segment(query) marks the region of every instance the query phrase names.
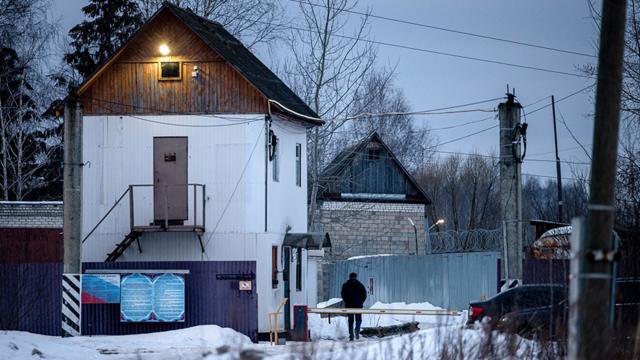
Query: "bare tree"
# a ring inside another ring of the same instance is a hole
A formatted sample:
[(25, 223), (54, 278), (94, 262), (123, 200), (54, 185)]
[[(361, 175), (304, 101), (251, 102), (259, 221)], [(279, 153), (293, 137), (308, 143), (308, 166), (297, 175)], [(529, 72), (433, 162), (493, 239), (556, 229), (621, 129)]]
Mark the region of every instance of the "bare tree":
[(287, 42), (291, 49), (292, 59), (286, 63), (284, 71), (290, 85), (312, 108), (327, 124), (321, 128), (315, 128), (308, 138), (309, 158), (308, 164), (310, 192), (309, 223), (313, 227), (316, 219), (317, 201), (320, 192), (320, 174), (327, 161), (335, 155), (336, 151), (333, 140), (337, 130), (345, 124), (347, 118), (354, 109), (354, 105), (359, 96), (355, 96), (364, 85), (376, 59), (376, 48), (364, 40), (368, 38), (369, 18), (366, 14), (356, 23), (349, 21), (351, 17), (348, 12), (358, 6), (358, 1), (338, 0), (325, 0), (319, 5), (310, 0), (300, 1), (298, 21)]
[(434, 219), (446, 219), (446, 227), (456, 231), (480, 229), (493, 229), (497, 227), (499, 222), (498, 172), (497, 161), (491, 156), (474, 155), (464, 158), (457, 155), (453, 155), (430, 164), (418, 172), (417, 179), (433, 202), (429, 209), (429, 218)]
[[(241, 39), (246, 46), (250, 48), (257, 44), (270, 42), (280, 35), (284, 21), (283, 10), (277, 0), (239, 0), (235, 1), (223, 0), (172, 0), (169, 1), (180, 7), (189, 9), (198, 15), (220, 23), (231, 33)], [(137, 0), (144, 17), (149, 18), (161, 5), (166, 0)]]
[[(347, 122), (335, 137), (337, 147), (342, 148), (347, 144), (361, 139), (376, 131), (390, 148), (394, 154), (409, 171), (415, 171), (431, 159), (433, 153), (428, 151), (434, 147), (433, 140), (426, 125), (416, 125), (414, 118), (406, 113), (412, 111), (402, 90), (394, 86), (393, 79), (393, 72), (385, 70), (376, 70), (367, 75), (365, 83), (355, 94), (353, 108), (350, 112), (360, 116)], [(381, 116), (375, 114), (390, 114)]]

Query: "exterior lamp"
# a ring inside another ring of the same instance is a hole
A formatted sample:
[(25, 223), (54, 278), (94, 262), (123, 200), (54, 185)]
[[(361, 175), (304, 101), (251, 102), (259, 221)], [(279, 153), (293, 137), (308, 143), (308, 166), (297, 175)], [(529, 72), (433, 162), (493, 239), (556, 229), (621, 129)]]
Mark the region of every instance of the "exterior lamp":
[(443, 219), (438, 219), (433, 225), (429, 227), (429, 231), (430, 230), (437, 226), (445, 223), (445, 220)]
[(159, 48), (160, 53), (164, 56), (166, 56), (170, 53), (170, 49), (169, 48), (166, 44), (161, 44)]
[(418, 255), (418, 241), (417, 228), (414, 222), (411, 218), (408, 217), (407, 219), (410, 223), (414, 230), (415, 238), (415, 255)]

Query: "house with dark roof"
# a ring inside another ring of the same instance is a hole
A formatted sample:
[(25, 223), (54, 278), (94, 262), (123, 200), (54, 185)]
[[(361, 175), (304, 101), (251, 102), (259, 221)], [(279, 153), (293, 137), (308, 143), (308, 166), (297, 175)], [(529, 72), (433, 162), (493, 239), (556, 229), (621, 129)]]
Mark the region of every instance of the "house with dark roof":
[[(325, 255), (325, 260), (341, 260), (356, 256), (365, 256), (383, 254), (407, 255), (414, 254), (425, 254), (429, 223), (427, 208), (431, 201), (416, 181), (377, 133), (373, 132), (368, 136), (342, 150), (326, 167), (321, 175), (322, 179), (318, 219), (321, 227), (331, 238), (332, 245), (330, 254)], [(319, 272), (320, 298), (324, 299), (328, 289), (324, 288), (323, 271)]]
[(124, 286), (122, 292), (121, 323), (116, 326), (91, 325), (92, 331), (125, 333), (169, 329), (157, 319), (183, 322), (170, 328), (212, 323), (237, 329), (256, 339), (256, 334), (269, 332), (268, 313), (275, 311), (284, 299), (289, 299), (278, 327), (290, 329), (292, 304), (315, 304), (317, 260), (330, 243), (327, 237), (307, 232), (307, 205), (306, 134), (308, 129), (324, 123), (307, 105), (249, 50), (220, 24), (165, 2), (160, 9), (111, 57), (79, 86), (74, 94), (83, 107), (82, 132), (83, 172), (82, 193), (82, 262), (94, 272), (178, 272), (185, 280), (187, 297), (172, 304), (186, 307), (180, 316), (160, 316), (152, 311), (124, 314)]

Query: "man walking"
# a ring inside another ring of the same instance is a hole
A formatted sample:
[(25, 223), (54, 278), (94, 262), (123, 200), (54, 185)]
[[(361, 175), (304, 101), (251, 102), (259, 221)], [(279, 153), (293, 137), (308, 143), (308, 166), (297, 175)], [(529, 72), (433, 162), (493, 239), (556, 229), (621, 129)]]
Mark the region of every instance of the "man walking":
[[(357, 280), (357, 273), (351, 273), (348, 280), (342, 285), (341, 295), (346, 308), (362, 308), (367, 296), (365, 286)], [(348, 314), (349, 337), (351, 342), (354, 340), (354, 317), (355, 319), (355, 338), (359, 340), (360, 328), (362, 321), (362, 314)]]

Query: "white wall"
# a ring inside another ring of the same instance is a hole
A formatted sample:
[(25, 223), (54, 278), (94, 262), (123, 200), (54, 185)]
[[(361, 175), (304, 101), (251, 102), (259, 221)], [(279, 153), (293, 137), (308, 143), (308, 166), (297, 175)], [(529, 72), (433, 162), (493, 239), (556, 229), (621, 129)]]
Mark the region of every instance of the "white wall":
[[(188, 136), (188, 183), (206, 184), (206, 230), (202, 238), (206, 245), (204, 254), (194, 233), (145, 233), (140, 239), (142, 254), (133, 244), (117, 261), (173, 261), (255, 260), (257, 268), (257, 285), (259, 316), (259, 331), (268, 331), (267, 313), (275, 310), (283, 295), (281, 273), (279, 289), (271, 289), (271, 246), (281, 246), (287, 224), (292, 227), (292, 232), (307, 232), (306, 131), (301, 125), (274, 118), (272, 128), (279, 140), (280, 182), (273, 182), (271, 163), (268, 168), (268, 230), (264, 230), (265, 192), (265, 123), (263, 114), (218, 116), (198, 115), (128, 116), (86, 116), (83, 123), (83, 160), (89, 164), (83, 169), (83, 238), (94, 227), (130, 184), (153, 184), (153, 136)], [(103, 261), (130, 230), (128, 195), (119, 204), (83, 245), (83, 262)], [(134, 207), (138, 225), (152, 220), (153, 208), (152, 188), (136, 188), (134, 195)], [(297, 187), (295, 181), (295, 143), (302, 143), (302, 187)], [(306, 303), (307, 294), (295, 294), (295, 264), (292, 265), (292, 303)], [(191, 191), (189, 197), (190, 219), (193, 197)], [(202, 127), (202, 125), (226, 125), (215, 127)], [(307, 271), (306, 257), (302, 273)], [(197, 208), (197, 217), (201, 217), (201, 209)], [(314, 291), (315, 286), (303, 286)]]

